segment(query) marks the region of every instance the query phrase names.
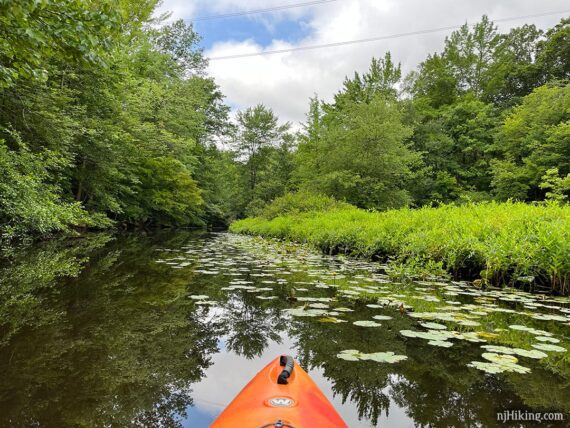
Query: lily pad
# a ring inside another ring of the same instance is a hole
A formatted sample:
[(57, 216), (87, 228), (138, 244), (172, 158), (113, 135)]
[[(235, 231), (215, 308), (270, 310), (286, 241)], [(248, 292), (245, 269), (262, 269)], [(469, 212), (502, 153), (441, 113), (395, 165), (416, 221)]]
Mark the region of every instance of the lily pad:
[(442, 340), (433, 340), (428, 342), (429, 345), (447, 348), (451, 347), (453, 345), (451, 342)]
[(332, 298), (322, 297), (297, 297), (298, 302), (299, 301), (314, 302), (324, 302), (324, 303), (332, 301)]
[(529, 368), (521, 366), (515, 363), (497, 363), (489, 362), (473, 361), (467, 366), (476, 368), (485, 372), (495, 374), (505, 372), (514, 372), (523, 374), (528, 373), (531, 371)]
[(500, 365), (493, 363), (477, 361), (472, 361), (468, 366), (468, 367), (472, 367), (483, 371), (487, 373), (494, 374), (502, 373), (504, 371), (501, 367)]
[(490, 361), (494, 363), (502, 364), (506, 364), (517, 363), (518, 359), (512, 355), (488, 352), (481, 354), (483, 358)]
[(446, 326), (438, 323), (430, 322), (422, 322), (424, 323), (420, 323), (420, 325), (428, 329), (439, 330), (446, 330), (447, 328)]
[(541, 351), (535, 349), (531, 350), (528, 350), (519, 348), (515, 348), (515, 354), (520, 356), (525, 357), (536, 359), (541, 359), (547, 357), (548, 355)]
[(553, 334), (542, 330), (534, 329), (534, 328), (521, 325), (510, 325), (509, 328), (514, 330), (523, 331), (536, 335), (541, 336), (548, 336), (549, 338)]
[(452, 332), (437, 330), (428, 330), (427, 332), (419, 331), (403, 330), (399, 332), (406, 337), (410, 337), (421, 338), (430, 341), (446, 341), (451, 338), (455, 337), (460, 334), (453, 334), (456, 332)]
[(413, 312), (408, 315), (413, 318), (417, 318), (429, 320), (451, 321), (456, 321), (452, 314), (445, 312)]
[(559, 352), (567, 352), (566, 348), (559, 346), (551, 344), (544, 343), (540, 343), (538, 344), (533, 344), (532, 347), (536, 349), (544, 351)]
[(477, 343), (486, 342), (486, 340), (481, 337), (480, 336), (479, 332), (463, 332), (465, 333), (460, 333), (458, 337), (456, 338), (468, 341), (473, 343)]
[(383, 315), (376, 315), (371, 318), (382, 321), (385, 320), (389, 320), (393, 318), (391, 316)]
[(392, 364), (401, 361), (405, 360), (409, 357), (402, 355), (397, 355), (392, 352), (378, 352), (374, 353), (364, 354), (359, 359), (365, 360), (369, 360), (384, 363), (388, 363)]
[(366, 360), (379, 362), (384, 363), (394, 363), (408, 359), (403, 355), (397, 355), (392, 352), (379, 352), (366, 354), (361, 352), (357, 350), (345, 350), (337, 354), (337, 358), (343, 359), (349, 361), (353, 361)]
[(328, 305), (323, 303), (312, 303), (308, 305), (309, 307), (319, 309), (328, 309)]
[(315, 309), (305, 309), (301, 308), (294, 308), (285, 310), (290, 314), (290, 315), (300, 317), (312, 317), (323, 316), (327, 314), (327, 312), (323, 310)]
[(357, 321), (353, 322), (354, 325), (364, 327), (377, 327), (381, 326), (381, 324), (374, 321), (371, 321), (364, 320), (360, 321)]
[(356, 296), (360, 295), (360, 293), (355, 291), (349, 290), (341, 290), (340, 293), (344, 295), (351, 296)]
[(564, 316), (559, 315), (541, 314), (534, 314), (536, 315), (532, 315), (532, 318), (540, 320), (551, 321), (559, 321), (563, 322), (568, 321), (568, 318)]
[(347, 322), (346, 320), (342, 320), (334, 317), (323, 317), (325, 318), (321, 318), (317, 321), (321, 322), (326, 323), (342, 323)]
[(490, 339), (498, 337), (498, 334), (496, 333), (485, 331), (479, 331), (475, 332), (477, 335), (478, 336), (486, 339)]
[(465, 320), (461, 320), (457, 321), (458, 324), (462, 326), (476, 327), (481, 325), (479, 322), (471, 320), (469, 320), (463, 319)]
[(560, 340), (552, 337), (544, 336), (536, 336), (535, 339), (542, 342), (546, 342), (553, 343), (555, 344), (560, 342)]
[(357, 350), (344, 350), (337, 354), (337, 358), (343, 359), (349, 361), (358, 361), (360, 358), (361, 353)]
[(503, 346), (491, 345), (483, 345), (482, 348), (495, 353), (508, 354), (512, 355), (516, 354), (516, 349)]
[(531, 369), (520, 365), (515, 363), (510, 363), (508, 364), (497, 364), (505, 371), (510, 372), (514, 372), (522, 374), (525, 374), (530, 373)]

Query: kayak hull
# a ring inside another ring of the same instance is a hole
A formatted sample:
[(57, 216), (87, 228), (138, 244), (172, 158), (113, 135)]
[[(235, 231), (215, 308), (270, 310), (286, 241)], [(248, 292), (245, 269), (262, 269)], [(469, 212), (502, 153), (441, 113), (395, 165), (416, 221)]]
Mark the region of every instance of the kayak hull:
[(296, 428), (347, 428), (346, 424), (319, 388), (304, 370), (295, 363), (287, 384), (278, 384), (277, 380), (283, 368), (280, 363), (280, 358), (276, 358), (257, 374), (241, 391), (212, 424), (210, 428), (259, 428), (264, 427), (273, 428), (275, 422), (281, 421), (285, 427), (290, 426)]

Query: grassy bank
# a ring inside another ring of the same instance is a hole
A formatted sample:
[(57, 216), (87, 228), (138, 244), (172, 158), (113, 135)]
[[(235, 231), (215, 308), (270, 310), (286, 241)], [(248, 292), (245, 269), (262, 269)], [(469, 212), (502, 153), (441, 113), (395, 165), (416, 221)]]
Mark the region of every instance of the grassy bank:
[(411, 266), (440, 265), (456, 277), (467, 279), (478, 279), (496, 285), (508, 285), (539, 284), (561, 294), (570, 295), (570, 205), (532, 205), (521, 203), (486, 203), (461, 206), (444, 206), (436, 208), (405, 209), (382, 212), (371, 212), (344, 206), (326, 211), (290, 212), (278, 217), (263, 216), (236, 221), (230, 227), (231, 232), (279, 238), (311, 244), (326, 252), (335, 253), (340, 252), (363, 257), (391, 260)]

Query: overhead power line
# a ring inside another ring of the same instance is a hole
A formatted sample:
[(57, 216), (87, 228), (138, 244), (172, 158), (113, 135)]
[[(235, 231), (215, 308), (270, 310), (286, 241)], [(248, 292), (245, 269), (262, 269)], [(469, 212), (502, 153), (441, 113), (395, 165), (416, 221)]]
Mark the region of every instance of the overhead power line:
[[(238, 54), (213, 57), (207, 59), (211, 61), (269, 55), (284, 53), (307, 50), (311, 50), (370, 42), (393, 39), (439, 32), (453, 30), (460, 28), (464, 24), (415, 31), (361, 39), (323, 44), (302, 46), (291, 48), (281, 49), (259, 52)], [(549, 12), (527, 15), (495, 19), (490, 20), (494, 22), (504, 22), (532, 18), (570, 13), (570, 10)]]
[(192, 19), (193, 22), (236, 17), (253, 14), (259, 14), (272, 12), (294, 8), (305, 7), (330, 3), (338, 1), (339, 0), (316, 0), (314, 1), (277, 6), (261, 9), (243, 11), (224, 14), (215, 15), (198, 17)]

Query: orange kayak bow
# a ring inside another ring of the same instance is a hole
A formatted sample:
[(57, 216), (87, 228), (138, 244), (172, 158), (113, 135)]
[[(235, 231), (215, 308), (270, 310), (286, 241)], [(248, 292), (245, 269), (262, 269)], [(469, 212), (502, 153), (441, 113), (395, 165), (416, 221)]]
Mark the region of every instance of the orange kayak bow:
[(304, 370), (294, 362), (293, 358), (289, 356), (282, 356), (275, 359), (257, 374), (243, 389), (225, 409), (213, 423), (210, 428), (347, 428), (346, 424), (319, 388)]

